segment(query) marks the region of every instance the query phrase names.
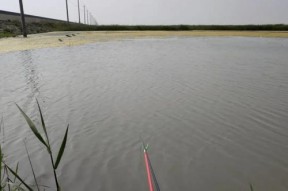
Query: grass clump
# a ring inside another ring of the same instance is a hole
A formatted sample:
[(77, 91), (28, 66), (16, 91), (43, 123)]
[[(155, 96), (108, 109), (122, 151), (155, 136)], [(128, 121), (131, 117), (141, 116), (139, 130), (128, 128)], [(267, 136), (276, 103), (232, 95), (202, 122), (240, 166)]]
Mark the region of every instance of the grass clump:
[(10, 32), (0, 32), (0, 38), (14, 37), (16, 36), (16, 35)]
[[(39, 104), (38, 100), (36, 100), (41, 120), (41, 125), (44, 132), (44, 136), (40, 134), (38, 130), (33, 122), (26, 114), (21, 107), (16, 104), (17, 107), (25, 119), (30, 129), (36, 137), (47, 150), (48, 154), (49, 154), (51, 163), (53, 168), (53, 172), (56, 188), (57, 191), (61, 190), (58, 179), (57, 174), (57, 169), (59, 165), (63, 155), (66, 145), (69, 127), (69, 124), (67, 127), (60, 147), (57, 155), (56, 160), (53, 156), (54, 154), (52, 151), (48, 134), (42, 111)], [(18, 191), (16, 190), (22, 191), (26, 189), (30, 191), (33, 191), (32, 186), (28, 184), (19, 176), (18, 171), (18, 164), (15, 170), (14, 170), (7, 165), (4, 159), (4, 156), (2, 152), (1, 145), (0, 148), (0, 176), (1, 178), (0, 191), (5, 190), (11, 190), (10, 184), (16, 185), (13, 190)], [(25, 141), (24, 142), (26, 151), (29, 161), (30, 166), (32, 171), (35, 183), (38, 191), (40, 191), (37, 181), (34, 169), (33, 168), (30, 156)], [(14, 181), (10, 178), (9, 173), (11, 173), (14, 177)], [(19, 184), (16, 184), (16, 180), (18, 180)]]

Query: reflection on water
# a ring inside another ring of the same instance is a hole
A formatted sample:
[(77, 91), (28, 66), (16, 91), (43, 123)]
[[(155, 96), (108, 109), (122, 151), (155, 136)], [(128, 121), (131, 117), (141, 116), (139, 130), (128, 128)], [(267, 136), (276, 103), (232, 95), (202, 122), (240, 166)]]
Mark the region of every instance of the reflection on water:
[[(162, 190), (233, 190), (237, 191), (249, 190), (249, 182), (253, 183), (255, 190), (268, 191), (274, 190), (283, 191), (288, 189), (288, 98), (288, 66), (287, 61), (288, 39), (244, 38), (232, 38), (188, 38), (133, 40), (92, 44), (83, 46), (25, 51), (0, 55), (0, 111), (3, 115), (5, 123), (5, 138), (4, 149), (10, 161), (21, 160), (23, 174), (30, 174), (22, 140), (28, 136), (28, 144), (40, 184), (54, 185), (49, 164), (46, 158), (45, 151), (32, 136), (15, 106), (14, 102), (18, 103), (39, 124), (35, 98), (38, 98), (43, 109), (49, 133), (56, 152), (67, 124), (71, 127), (64, 157), (59, 169), (60, 179), (64, 190), (143, 190), (147, 190), (144, 161), (142, 157), (140, 135), (150, 144), (150, 154)], [(33, 178), (28, 176), (27, 181), (33, 182)]]
[(27, 99), (35, 99), (35, 97), (38, 97), (39, 92), (40, 94), (39, 79), (39, 75), (37, 69), (37, 63), (34, 63), (33, 60), (32, 54), (30, 50), (28, 50), (20, 52), (19, 57), (20, 57), (19, 60), (22, 60), (21, 64), (23, 65), (23, 69), (24, 69), (23, 73), (25, 76), (27, 86), (25, 87), (29, 87), (31, 90), (31, 94), (27, 96)]

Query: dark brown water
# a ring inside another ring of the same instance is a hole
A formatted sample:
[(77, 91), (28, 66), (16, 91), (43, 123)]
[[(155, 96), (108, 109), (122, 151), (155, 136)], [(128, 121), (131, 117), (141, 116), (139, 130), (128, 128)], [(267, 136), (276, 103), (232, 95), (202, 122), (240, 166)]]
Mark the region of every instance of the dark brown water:
[(234, 38), (187, 38), (132, 40), (113, 42), (105, 42), (82, 46), (14, 52), (0, 55), (0, 114), (4, 116), (5, 129), (1, 131), (1, 141), (9, 164), (15, 166), (19, 160), (21, 174), (33, 185), (33, 181), (22, 141), (26, 138), (38, 179), (40, 184), (54, 187), (51, 168), (46, 151), (32, 135), (14, 103), (18, 103), (39, 125), (35, 99), (37, 97), (43, 109), (55, 153), (57, 153), (67, 124), (71, 126), (66, 150), (58, 171), (63, 190), (75, 191), (84, 190), (102, 190), (148, 191), (140, 135), (150, 146), (150, 155), (161, 189), (167, 191), (183, 190), (212, 191), (249, 191), (249, 183), (252, 183), (257, 191), (288, 191), (288, 39), (248, 38), (232, 37)]

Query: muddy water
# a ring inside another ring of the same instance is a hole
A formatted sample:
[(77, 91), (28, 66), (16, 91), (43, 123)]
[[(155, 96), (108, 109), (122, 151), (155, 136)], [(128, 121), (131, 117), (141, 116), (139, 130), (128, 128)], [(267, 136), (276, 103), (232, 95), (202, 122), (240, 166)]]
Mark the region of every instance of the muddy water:
[(283, 191), (288, 189), (288, 39), (245, 38), (241, 37), (219, 38), (193, 38), (151, 39), (96, 43), (82, 46), (45, 49), (16, 52), (0, 55), (0, 111), (4, 119), (4, 128), (1, 132), (1, 141), (8, 163), (13, 166), (20, 161), (20, 173), (29, 182), (34, 184), (23, 144), (25, 137), (39, 183), (54, 188), (51, 167), (45, 150), (32, 135), (14, 103), (18, 103), (35, 121), (39, 125), (39, 117), (36, 107), (35, 97), (42, 107), (55, 153), (57, 154), (67, 123), (70, 127), (67, 147), (58, 171), (59, 177), (63, 190), (75, 191), (84, 190), (123, 190), (127, 191), (148, 190), (140, 138), (141, 136), (149, 144), (150, 157), (161, 188), (166, 191), (185, 190), (210, 191), (240, 191), (249, 190), (249, 183), (253, 183), (255, 190), (268, 191)]

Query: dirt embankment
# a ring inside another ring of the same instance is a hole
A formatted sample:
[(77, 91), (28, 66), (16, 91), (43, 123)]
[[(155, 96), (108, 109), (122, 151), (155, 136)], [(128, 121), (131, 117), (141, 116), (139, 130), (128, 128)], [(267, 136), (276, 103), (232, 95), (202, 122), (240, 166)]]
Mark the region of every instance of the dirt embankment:
[[(3, 37), (14, 37), (21, 34), (22, 32), (21, 22), (20, 22), (16, 20), (0, 20), (0, 38)], [(32, 34), (48, 32), (55, 30), (55, 24), (47, 22), (37, 22), (33, 23), (27, 23), (27, 26), (26, 24), (28, 34)]]

